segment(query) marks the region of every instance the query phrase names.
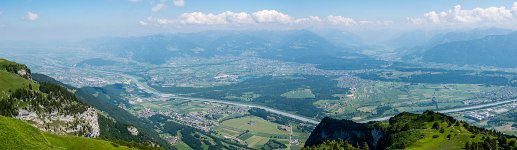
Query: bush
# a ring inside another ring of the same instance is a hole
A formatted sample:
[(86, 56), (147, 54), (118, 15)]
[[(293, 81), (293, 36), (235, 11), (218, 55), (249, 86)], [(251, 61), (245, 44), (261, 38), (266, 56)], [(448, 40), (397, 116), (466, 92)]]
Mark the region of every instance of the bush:
[(439, 123), (438, 122), (434, 122), (434, 124), (432, 126), (433, 129), (439, 129), (440, 127)]
[(438, 135), (433, 135), (433, 138), (438, 138), (440, 136)]

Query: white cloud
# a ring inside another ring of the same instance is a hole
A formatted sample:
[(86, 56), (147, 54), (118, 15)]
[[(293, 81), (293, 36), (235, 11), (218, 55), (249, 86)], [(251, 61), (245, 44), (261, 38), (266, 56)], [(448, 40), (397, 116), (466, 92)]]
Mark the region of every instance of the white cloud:
[(331, 15), (327, 17), (327, 21), (331, 24), (336, 25), (340, 25), (349, 26), (356, 25), (357, 23), (354, 19), (341, 16), (335, 16)]
[(152, 25), (157, 26), (170, 25), (176, 23), (174, 20), (162, 18), (148, 17), (147, 17), (145, 21), (138, 21), (139, 25), (143, 26), (147, 26)]
[(173, 0), (173, 2), (174, 6), (179, 7), (183, 7), (185, 4), (184, 0)]
[(157, 12), (162, 10), (166, 8), (167, 7), (165, 3), (159, 3), (155, 5), (151, 8), (152, 11)]
[[(461, 5), (457, 5), (447, 11), (443, 11), (439, 12), (435, 11), (431, 11), (424, 14), (422, 18), (411, 18), (407, 21), (415, 25), (415, 23), (422, 24), (426, 23), (439, 24), (454, 24), (461, 23), (465, 24), (484, 23), (501, 23), (505, 22), (514, 21), (517, 19), (517, 2), (514, 2), (512, 8), (508, 9), (504, 6), (496, 7), (479, 8), (467, 9), (463, 9)], [(425, 21), (421, 20), (424, 19)]]
[(225, 12), (221, 14), (224, 16), (227, 23), (247, 24), (253, 23), (254, 21), (251, 15), (247, 13), (243, 12), (235, 13), (228, 11)]
[(257, 23), (278, 23), (285, 24), (290, 23), (293, 21), (291, 17), (287, 15), (282, 13), (275, 10), (262, 10), (260, 11), (254, 12), (252, 15), (254, 19)]
[(139, 21), (139, 25), (144, 26), (148, 26), (150, 24), (144, 21)]
[(306, 18), (293, 18), (288, 15), (282, 13), (275, 10), (262, 10), (253, 13), (239, 12), (235, 12), (227, 11), (222, 13), (216, 14), (209, 13), (207, 14), (200, 12), (185, 13), (180, 16), (179, 19), (182, 24), (187, 24), (210, 25), (235, 24), (267, 24), (271, 23), (276, 24), (308, 24), (320, 22), (322, 20), (316, 16), (310, 16)]
[(166, 19), (161, 21), (157, 18), (148, 17), (147, 20), (138, 23), (143, 26), (151, 25), (166, 25), (176, 23), (180, 24), (193, 25), (241, 25), (245, 24), (248, 25), (269, 24), (308, 25), (327, 24), (343, 26), (362, 25), (389, 25), (393, 23), (392, 21), (357, 21), (351, 18), (340, 16), (329, 16), (323, 19), (318, 16), (311, 16), (300, 18), (296, 18), (275, 10), (262, 10), (251, 13), (243, 12), (236, 12), (226, 11), (218, 14), (198, 12), (184, 13), (179, 16), (176, 20)]
[(222, 24), (226, 24), (226, 17), (223, 13), (215, 15), (211, 13), (207, 14), (205, 14), (201, 12), (194, 12), (190, 13), (185, 13), (180, 16), (181, 23), (186, 24), (196, 24), (207, 25)]
[(306, 18), (299, 18), (294, 20), (295, 23), (304, 24), (312, 24), (319, 23), (323, 20), (319, 19), (321, 18), (317, 16), (310, 16)]
[(26, 19), (30, 21), (34, 21), (38, 19), (39, 17), (40, 16), (36, 13), (30, 12), (31, 11), (27, 12), (26, 16), (25, 17)]

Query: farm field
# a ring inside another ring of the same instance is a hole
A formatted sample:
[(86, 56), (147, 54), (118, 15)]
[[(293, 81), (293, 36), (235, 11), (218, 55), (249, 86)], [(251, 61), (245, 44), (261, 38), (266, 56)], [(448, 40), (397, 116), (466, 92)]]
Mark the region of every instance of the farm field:
[(480, 103), (487, 100), (482, 98), (477, 98), (480, 93), (492, 91), (499, 89), (499, 86), (489, 86), (473, 84), (439, 84), (417, 83), (387, 82), (376, 82), (366, 85), (357, 87), (352, 91), (352, 95), (348, 96), (341, 96), (339, 100), (319, 100), (313, 103), (316, 106), (325, 110), (326, 115), (344, 119), (351, 119), (355, 117), (360, 117), (361, 119), (396, 114), (402, 112), (419, 112), (427, 110), (444, 109), (465, 106), (469, 102)]
[[(216, 129), (218, 131), (224, 136), (232, 137), (237, 138), (243, 141), (250, 147), (255, 148), (259, 148), (263, 145), (268, 142), (269, 139), (274, 139), (283, 143), (287, 146), (289, 142), (290, 131), (290, 127), (285, 126), (268, 121), (258, 117), (252, 116), (245, 116), (247, 117), (242, 117), (228, 120), (221, 123)], [(308, 133), (304, 133), (298, 130), (293, 129), (293, 139), (298, 139), (298, 141), (303, 142), (308, 138)], [(292, 148), (296, 147), (296, 144), (292, 144)], [(288, 130), (278, 129), (283, 127)]]

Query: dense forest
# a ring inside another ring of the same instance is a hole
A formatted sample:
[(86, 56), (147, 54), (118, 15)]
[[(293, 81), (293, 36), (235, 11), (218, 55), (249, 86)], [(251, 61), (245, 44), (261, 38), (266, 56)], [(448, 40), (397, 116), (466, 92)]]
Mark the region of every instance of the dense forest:
[(1, 99), (0, 102), (2, 104), (2, 108), (1, 115), (10, 117), (13, 116), (18, 115), (18, 109), (24, 109), (30, 111), (42, 113), (46, 113), (59, 112), (63, 114), (75, 114), (84, 112), (89, 107), (80, 101), (71, 93), (61, 86), (49, 83), (39, 83), (39, 90), (34, 88), (33, 84), (29, 84), (28, 88), (22, 88), (10, 91), (10, 95)]

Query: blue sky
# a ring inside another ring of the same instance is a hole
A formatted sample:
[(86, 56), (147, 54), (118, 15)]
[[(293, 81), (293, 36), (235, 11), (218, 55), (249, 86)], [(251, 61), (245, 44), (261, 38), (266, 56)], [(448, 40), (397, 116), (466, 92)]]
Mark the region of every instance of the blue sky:
[(320, 28), (336, 28), (344, 30), (358, 28), (374, 29), (379, 28), (435, 28), (492, 26), (510, 28), (514, 28), (517, 19), (517, 5), (514, 1), (498, 0), (483, 1), (477, 0), (466, 0), (456, 1), (448, 0), (426, 1), (404, 0), (376, 1), (355, 1), (333, 0), (322, 1), (296, 0), (156, 0), (75, 0), (71, 1), (55, 0), (1, 0), (0, 5), (0, 40), (74, 40), (104, 36), (133, 36), (160, 33), (226, 29), (287, 29)]

